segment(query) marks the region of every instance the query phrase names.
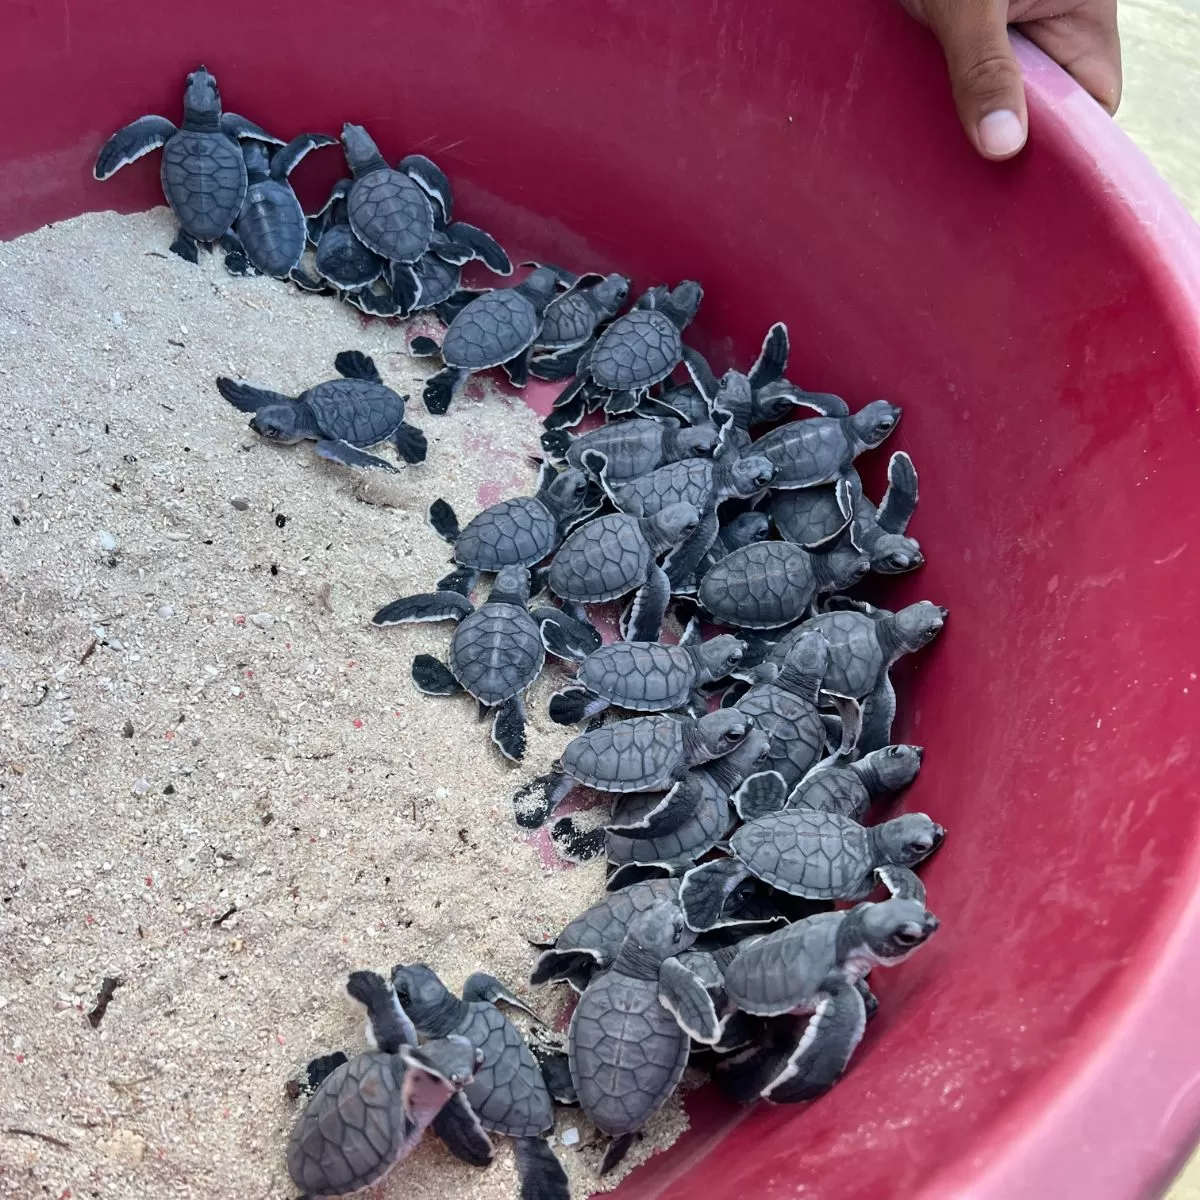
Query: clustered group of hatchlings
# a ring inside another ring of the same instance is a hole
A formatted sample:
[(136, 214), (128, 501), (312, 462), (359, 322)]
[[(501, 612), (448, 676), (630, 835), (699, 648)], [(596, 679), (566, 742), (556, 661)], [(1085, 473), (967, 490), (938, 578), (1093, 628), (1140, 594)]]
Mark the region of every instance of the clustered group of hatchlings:
[[(284, 144), (244, 118), (222, 112), (215, 80), (203, 67), (188, 76), (183, 127), (150, 115), (117, 132), (98, 156), (98, 179), (161, 145), (163, 190), (182, 227), (173, 249), (195, 261), (198, 245), (220, 243), (231, 271), (256, 271), (334, 294), (381, 317), (432, 310), (446, 326), (441, 342), (414, 337), (413, 353), (440, 355), (444, 366), (424, 387), (426, 409), (442, 414), (468, 375), (500, 366), (518, 388), (530, 378), (565, 381), (541, 438), (543, 458), (535, 494), (495, 503), (462, 526), (444, 500), (432, 503), (429, 522), (453, 547), (453, 568), (431, 591), (385, 604), (374, 624), (457, 621), (446, 662), (419, 654), (411, 677), (427, 695), (468, 693), (492, 714), (492, 741), (512, 761), (525, 755), (525, 693), (552, 654), (574, 678), (549, 701), (553, 722), (585, 725), (551, 770), (515, 794), (517, 823), (539, 828), (576, 784), (615, 796), (606, 827), (557, 820), (551, 835), (565, 858), (608, 857), (607, 895), (541, 949), (532, 983), (567, 982), (579, 995), (564, 1047), (543, 1033), (527, 1041), (496, 1005), (522, 1003), (494, 977), (475, 974), (456, 998), (426, 964), (352, 973), (347, 991), (366, 1007), (377, 1050), (349, 1059), (339, 1053), (309, 1064), (312, 1094), (287, 1149), (291, 1178), (311, 1197), (343, 1196), (379, 1181), (432, 1127), (458, 1157), (482, 1167), (493, 1158), (489, 1132), (513, 1138), (524, 1200), (566, 1197), (568, 1180), (548, 1140), (555, 1103), (575, 1103), (610, 1141), (601, 1170), (616, 1166), (643, 1125), (673, 1093), (689, 1060), (707, 1064), (723, 1093), (740, 1102), (813, 1100), (838, 1082), (876, 1008), (867, 973), (903, 961), (939, 927), (913, 868), (941, 845), (943, 828), (919, 812), (865, 827), (873, 801), (913, 782), (923, 750), (890, 742), (896, 700), (888, 672), (897, 659), (928, 644), (942, 628), (947, 610), (925, 601), (893, 613), (841, 595), (871, 571), (893, 575), (922, 565), (919, 545), (904, 532), (917, 502), (917, 475), (906, 453), (891, 456), (886, 493), (878, 506), (865, 496), (853, 462), (895, 430), (901, 410), (880, 399), (853, 413), (840, 397), (803, 391), (786, 379), (787, 328), (772, 326), (752, 367), (720, 377), (681, 338), (703, 300), (698, 283), (650, 288), (628, 309), (629, 280), (538, 265), (517, 285), (477, 291), (462, 287), (462, 265), (475, 258), (499, 276), (513, 273), (507, 254), (487, 233), (453, 219), (449, 181), (430, 159), (411, 154), (392, 170), (362, 126), (345, 125), (341, 140), (352, 177), (337, 185), (323, 211), (306, 219), (287, 177), (302, 155), (335, 139), (308, 133)], [(375, 449), (388, 442), (408, 464), (425, 459), (425, 440), (367, 356), (349, 350), (336, 358), (338, 377), (292, 398), (223, 377), (217, 387), (265, 439), (315, 442), (321, 455), (355, 469), (398, 469)], [(586, 607), (621, 600), (620, 640), (606, 646)], [(488, 599), (476, 608), (469, 597), (482, 574), (494, 576)], [(683, 632), (674, 645), (660, 638), (672, 605)], [(601, 409), (605, 423), (575, 436), (567, 430)], [(867, 902), (878, 883), (892, 898)], [(788, 421), (798, 406), (818, 415)]]

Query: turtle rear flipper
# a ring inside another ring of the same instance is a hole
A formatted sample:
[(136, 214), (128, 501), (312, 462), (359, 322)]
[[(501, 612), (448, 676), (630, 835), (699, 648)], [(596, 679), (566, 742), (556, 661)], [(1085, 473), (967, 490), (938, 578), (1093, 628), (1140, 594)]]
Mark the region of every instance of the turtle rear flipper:
[(778, 771), (765, 771), (749, 776), (734, 793), (731, 800), (742, 820), (749, 821), (782, 810), (786, 805), (788, 796), (786, 780)]
[(429, 654), (419, 654), (413, 661), (411, 673), (414, 684), (422, 694), (433, 696), (446, 696), (455, 695), (463, 691), (462, 686), (450, 671), (447, 666)]
[(530, 374), (530, 354), (527, 350), (501, 365), (512, 387), (523, 388), (527, 385)]
[(199, 256), (199, 245), (195, 238), (181, 228), (169, 248), (171, 252), (193, 264), (198, 264)]
[(681, 1028), (692, 1040), (705, 1045), (715, 1045), (721, 1038), (721, 1025), (711, 996), (700, 978), (677, 958), (669, 958), (662, 963), (659, 974), (659, 1001), (673, 1015)]
[(158, 115), (146, 115), (119, 130), (102, 146), (93, 170), (94, 178), (101, 181), (108, 179), (120, 168), (163, 146), (178, 131), (175, 125), (166, 118)]
[(428, 446), (426, 436), (420, 429), (406, 422), (401, 422), (392, 436), (392, 441), (402, 459), (410, 465), (422, 464), (426, 459)]
[(432, 1128), (455, 1157), (470, 1165), (482, 1168), (489, 1166), (493, 1160), (495, 1151), (493, 1144), (482, 1127), (477, 1116), (464, 1095), (459, 1092), (446, 1103), (432, 1123)]
[(587, 829), (581, 828), (572, 817), (565, 817), (554, 823), (551, 832), (551, 839), (561, 857), (571, 862), (585, 862), (600, 856), (605, 852), (606, 846), (605, 830), (601, 827)]
[(665, 570), (655, 565), (650, 572), (646, 581), (636, 594), (623, 630), (623, 635), (627, 641), (657, 642), (661, 634), (662, 624), (671, 596), (671, 582)]
[(239, 411), (253, 413), (267, 405), (295, 403), (293, 398), (268, 389), (255, 386), (244, 381), (221, 376), (216, 378), (216, 385), (221, 395)]
[(519, 1009), (529, 1015), (539, 1024), (544, 1024), (539, 1015), (519, 998), (510, 988), (494, 976), (484, 972), (475, 972), (463, 984), (462, 997), (464, 1001), (497, 1004), (502, 1002)]
[(758, 358), (748, 373), (751, 388), (755, 391), (782, 378), (787, 366), (790, 348), (787, 326), (782, 322), (776, 322), (768, 331), (764, 339)]
[(305, 292), (321, 293), (327, 290), (325, 284), (319, 279), (300, 267), (294, 267), (289, 274), (288, 279)]
[(627, 1133), (611, 1140), (602, 1158), (597, 1174), (602, 1176), (617, 1167), (626, 1156), (636, 1137), (636, 1133)]
[(415, 1027), (401, 1006), (391, 983), (376, 972), (361, 970), (350, 973), (346, 987), (347, 993), (366, 1008), (372, 1034), (377, 1048), (385, 1053), (396, 1054), (401, 1045), (417, 1046), (418, 1040)]
[(505, 757), (514, 762), (522, 761), (527, 747), (525, 707), (522, 698), (518, 695), (509, 698), (496, 708), (491, 733), (492, 739)]
[(548, 708), (548, 714), (553, 722), (562, 725), (573, 725), (604, 711), (610, 706), (608, 701), (585, 688), (579, 687), (570, 687), (551, 695)]
[(428, 510), (427, 520), (432, 529), (448, 543), (453, 544), (459, 538), (461, 531), (456, 513), (449, 503), (443, 499), (439, 498), (432, 502)]
[(315, 444), (318, 455), (328, 460), (353, 468), (361, 469), (384, 470), (391, 473), (398, 473), (398, 468), (387, 460), (362, 450), (342, 440), (320, 439)]
[(455, 393), (468, 376), (469, 372), (458, 368), (445, 367), (426, 381), (423, 391), (423, 400), (428, 411), (435, 415), (443, 415), (448, 409)]
[(720, 923), (725, 903), (732, 893), (749, 875), (746, 869), (737, 859), (720, 859), (692, 869), (685, 874), (680, 888), (679, 901), (689, 928), (701, 932), (717, 927)]
[(335, 368), (339, 374), (348, 379), (359, 379), (375, 383), (382, 384), (382, 379), (374, 360), (369, 356), (359, 351), (350, 350), (337, 353), (334, 362)]
[(414, 595), (397, 600), (379, 609), (372, 618), (372, 624), (383, 627), (398, 624), (449, 620), (460, 621), (475, 610), (468, 598), (457, 591), (439, 591), (434, 593)]
[(763, 1090), (762, 1096), (777, 1103), (791, 1103), (812, 1100), (827, 1092), (842, 1076), (863, 1035), (867, 1017), (864, 998), (857, 988), (841, 979), (830, 977), (822, 987), (823, 994), (798, 1043), (783, 1069)]
[(261, 127), (248, 119), (236, 113), (226, 112), (220, 117), (221, 131), (225, 134), (238, 140), (249, 139), (279, 146), (284, 146), (283, 140), (270, 134)]
[(523, 1137), (513, 1139), (519, 1177), (521, 1200), (569, 1200), (570, 1194), (566, 1172), (544, 1137)]

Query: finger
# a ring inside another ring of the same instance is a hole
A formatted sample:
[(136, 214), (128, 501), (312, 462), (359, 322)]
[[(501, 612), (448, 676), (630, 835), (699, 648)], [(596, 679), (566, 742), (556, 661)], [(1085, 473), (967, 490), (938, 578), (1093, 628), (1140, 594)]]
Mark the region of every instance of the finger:
[(1100, 0), (1073, 14), (1033, 21), (1020, 25), (1021, 32), (1058, 63), (1111, 114), (1115, 113), (1120, 102), (1122, 90), (1121, 48), (1117, 22), (1116, 0)]
[(922, 7), (922, 15), (940, 41), (947, 60), (955, 102), (966, 133), (980, 153), (991, 159), (1006, 159), (1021, 151), (1027, 136), (1027, 112), (1022, 77), (1007, 34), (1008, 0), (926, 0)]

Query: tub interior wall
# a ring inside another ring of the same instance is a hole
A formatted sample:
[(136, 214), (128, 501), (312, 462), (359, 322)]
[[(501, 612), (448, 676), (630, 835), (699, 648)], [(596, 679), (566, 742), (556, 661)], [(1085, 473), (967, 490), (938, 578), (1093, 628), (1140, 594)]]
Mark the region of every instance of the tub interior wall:
[[(860, 404), (883, 394), (906, 410), (890, 449), (910, 449), (922, 478), (915, 522), (929, 565), (876, 594), (895, 605), (926, 597), (951, 607), (948, 630), (930, 652), (898, 669), (899, 738), (927, 746), (925, 772), (903, 802), (947, 824), (950, 838), (925, 875), (943, 929), (924, 952), (877, 985), (884, 1004), (846, 1081), (811, 1110), (757, 1109), (728, 1140), (729, 1110), (709, 1118), (710, 1133), (634, 1176), (621, 1195), (684, 1196), (702, 1179), (708, 1196), (868, 1196), (911, 1195), (971, 1132), (988, 1126), (1117, 1001), (1193, 853), (1187, 772), (1197, 687), (1186, 652), (1188, 534), (1178, 498), (1194, 489), (1180, 431), (1195, 427), (1195, 405), (1171, 331), (1150, 319), (1149, 284), (1126, 245), (1094, 262), (1095, 247), (1114, 237), (1098, 205), (1036, 141), (1020, 162), (1000, 170), (977, 161), (957, 138), (934, 47), (889, 4), (847, 0), (838, 18), (783, 0), (748, 5), (610, 0), (603, 5), (430, 0), (412, 7), (213, 2), (191, 12), (135, 0), (75, 6), (5, 3), (6, 45), (0, 49), (0, 235), (8, 237), (88, 209), (158, 203), (156, 156), (99, 186), (89, 176), (96, 149), (112, 130), (148, 110), (178, 119), (182, 75), (203, 61), (218, 76), (226, 105), (285, 135), (364, 121), (391, 159), (418, 149), (438, 159), (457, 186), (461, 212), (525, 253), (583, 268), (632, 270), (640, 284), (695, 276), (708, 292), (695, 337), (718, 365), (750, 362), (769, 323), (784, 318), (792, 333), (791, 379)], [(309, 200), (337, 175), (336, 152), (324, 151), (296, 172)], [(878, 492), (886, 454), (865, 475)], [(938, 190), (954, 188), (957, 202), (937, 209)], [(912, 138), (897, 114), (929, 131)]]

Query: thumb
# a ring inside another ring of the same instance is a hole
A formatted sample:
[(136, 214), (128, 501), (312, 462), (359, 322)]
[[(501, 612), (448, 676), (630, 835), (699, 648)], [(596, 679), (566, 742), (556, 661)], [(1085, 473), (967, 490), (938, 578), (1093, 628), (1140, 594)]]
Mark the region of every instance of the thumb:
[(966, 133), (981, 154), (992, 160), (1012, 157), (1024, 146), (1027, 135), (1027, 112), (1022, 78), (1007, 33), (1008, 0), (927, 0), (923, 7), (924, 17), (942, 45), (947, 60), (955, 102)]

